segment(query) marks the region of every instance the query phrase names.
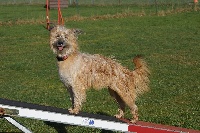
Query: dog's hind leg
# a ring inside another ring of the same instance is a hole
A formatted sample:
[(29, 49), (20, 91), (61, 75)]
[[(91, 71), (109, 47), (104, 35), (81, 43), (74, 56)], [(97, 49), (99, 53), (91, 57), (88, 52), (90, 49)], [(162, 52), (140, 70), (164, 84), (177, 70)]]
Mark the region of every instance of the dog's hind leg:
[(131, 120), (131, 123), (136, 123), (138, 120), (138, 108), (135, 103), (135, 99), (134, 99), (127, 93), (122, 93), (122, 96), (121, 96), (123, 100), (130, 109), (133, 117)]
[[(122, 100), (130, 109), (133, 117), (131, 121), (132, 123), (136, 123), (138, 120), (138, 109), (136, 105), (135, 104), (135, 98), (136, 98), (135, 96), (130, 94), (130, 92), (126, 92), (125, 90), (121, 89), (124, 91), (122, 91), (121, 92), (119, 88), (114, 90), (118, 90), (120, 91), (117, 92), (113, 91), (115, 92), (112, 92), (113, 90), (110, 92), (114, 94), (115, 94), (115, 98), (117, 94), (117, 96), (116, 100), (118, 99), (119, 101), (119, 98), (121, 102)], [(123, 104), (119, 105), (123, 107), (121, 108), (125, 108), (125, 105)]]
[(117, 102), (119, 106), (119, 110), (118, 108), (119, 114), (116, 114), (115, 117), (118, 118), (123, 118), (124, 117), (125, 107), (125, 103), (124, 102), (118, 94), (114, 91), (109, 88), (110, 89), (108, 89), (110, 94)]
[(139, 118), (138, 113), (138, 109), (137, 105), (133, 104), (135, 105), (129, 109), (131, 109), (132, 116), (133, 114), (133, 120), (132, 118), (131, 123), (136, 123), (138, 120), (138, 116)]

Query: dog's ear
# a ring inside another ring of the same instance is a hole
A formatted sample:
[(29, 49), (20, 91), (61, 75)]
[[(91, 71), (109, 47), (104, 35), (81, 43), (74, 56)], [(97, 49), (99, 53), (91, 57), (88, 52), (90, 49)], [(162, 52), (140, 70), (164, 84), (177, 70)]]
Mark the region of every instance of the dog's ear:
[(49, 23), (49, 24), (46, 28), (44, 25), (44, 28), (48, 30), (49, 31), (50, 31), (55, 27), (57, 26), (53, 23)]
[(76, 37), (84, 32), (80, 29), (72, 29), (72, 31)]
[(49, 25), (49, 29), (48, 30), (50, 31), (55, 27), (57, 26), (53, 23), (50, 23)]

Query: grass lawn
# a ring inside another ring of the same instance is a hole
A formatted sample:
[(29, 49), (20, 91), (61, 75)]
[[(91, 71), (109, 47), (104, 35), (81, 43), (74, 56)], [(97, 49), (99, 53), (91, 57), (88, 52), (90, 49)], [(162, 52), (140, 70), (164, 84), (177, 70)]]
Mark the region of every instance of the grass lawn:
[[(144, 56), (150, 67), (152, 74), (150, 78), (151, 83), (150, 85), (151, 91), (139, 97), (137, 103), (139, 110), (140, 120), (145, 121), (189, 128), (200, 130), (200, 76), (199, 78), (200, 70), (200, 11), (195, 12), (191, 10), (187, 10), (179, 13), (171, 13), (164, 16), (150, 15), (150, 11), (154, 10), (149, 7), (144, 10), (140, 7), (128, 7), (121, 6), (91, 7), (84, 6), (77, 8), (71, 7), (64, 10), (63, 16), (65, 16), (66, 26), (74, 28), (81, 28), (85, 33), (79, 36), (80, 51), (93, 54), (101, 54), (107, 56), (114, 56), (124, 66), (133, 69), (132, 59), (135, 55), (140, 54)], [(59, 79), (56, 63), (56, 59), (49, 47), (49, 32), (43, 27), (45, 24), (45, 9), (38, 5), (27, 6), (21, 5), (5, 5), (0, 7), (0, 68), (0, 97), (20, 101), (69, 109), (71, 105), (68, 93)], [(115, 115), (117, 109), (117, 105), (108, 94), (107, 89), (100, 91), (88, 90), (87, 101), (83, 107), (83, 111), (96, 113), (99, 112), (111, 115)], [(43, 121), (20, 118), (15, 118), (34, 132), (70, 132), (105, 132), (98, 129), (94, 129), (76, 126), (65, 125), (52, 123), (44, 123)], [(0, 120), (0, 132), (18, 132), (19, 130), (9, 124), (4, 120)], [(128, 15), (117, 17), (119, 14), (136, 13), (140, 13), (144, 11), (145, 15)], [(56, 10), (51, 12), (52, 19), (57, 18)], [(78, 17), (83, 19), (69, 19), (78, 13)], [(132, 117), (127, 109), (126, 117)]]

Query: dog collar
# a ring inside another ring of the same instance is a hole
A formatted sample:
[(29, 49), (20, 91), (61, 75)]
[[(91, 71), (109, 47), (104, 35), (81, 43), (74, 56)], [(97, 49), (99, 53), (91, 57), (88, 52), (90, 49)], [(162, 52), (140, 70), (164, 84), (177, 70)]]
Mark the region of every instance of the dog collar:
[(69, 57), (66, 55), (62, 57), (57, 57), (59, 56), (56, 57), (58, 61), (63, 61), (67, 59)]

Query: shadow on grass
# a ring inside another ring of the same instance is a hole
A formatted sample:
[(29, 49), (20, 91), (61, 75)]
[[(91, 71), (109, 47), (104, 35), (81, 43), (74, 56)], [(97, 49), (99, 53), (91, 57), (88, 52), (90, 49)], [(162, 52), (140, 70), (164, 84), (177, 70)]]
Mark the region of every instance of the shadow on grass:
[(67, 133), (67, 131), (65, 127), (68, 126), (68, 125), (60, 123), (53, 122), (49, 122), (47, 121), (43, 123), (45, 123), (45, 124), (52, 127), (59, 133)]

